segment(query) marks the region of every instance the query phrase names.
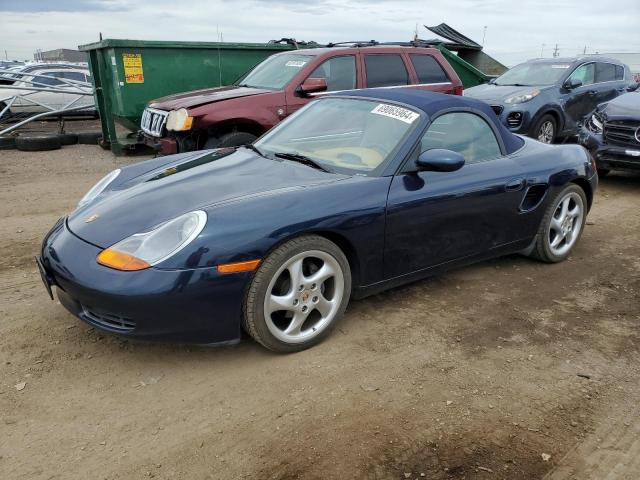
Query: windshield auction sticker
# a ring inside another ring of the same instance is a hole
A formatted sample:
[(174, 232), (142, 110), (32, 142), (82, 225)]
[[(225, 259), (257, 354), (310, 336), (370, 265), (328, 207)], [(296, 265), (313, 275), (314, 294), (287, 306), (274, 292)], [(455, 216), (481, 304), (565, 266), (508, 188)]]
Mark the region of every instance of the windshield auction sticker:
[(125, 79), (126, 83), (144, 83), (144, 76), (143, 71), (141, 54), (131, 54), (123, 53), (123, 59), (124, 71)]
[(550, 67), (553, 69), (568, 69), (570, 66), (571, 65), (563, 64), (554, 64)]
[(293, 60), (286, 62), (285, 66), (290, 67), (294, 67), (299, 68), (303, 67), (306, 63), (306, 61), (296, 61)]
[(370, 112), (372, 113), (385, 116), (399, 120), (409, 124), (413, 123), (419, 116), (419, 114), (408, 109), (396, 106), (385, 104), (379, 104)]

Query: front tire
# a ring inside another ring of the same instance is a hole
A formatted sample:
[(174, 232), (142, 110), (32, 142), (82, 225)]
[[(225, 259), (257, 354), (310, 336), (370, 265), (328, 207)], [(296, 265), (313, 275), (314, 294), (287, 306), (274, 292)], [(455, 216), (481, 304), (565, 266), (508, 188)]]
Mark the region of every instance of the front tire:
[(552, 144), (555, 140), (557, 136), (557, 123), (554, 117), (549, 114), (544, 114), (538, 121), (533, 129), (532, 133), (532, 137), (543, 143)]
[(578, 185), (572, 184), (565, 187), (554, 199), (549, 205), (539, 227), (535, 245), (531, 255), (541, 261), (548, 263), (556, 263), (565, 260), (570, 254), (582, 234), (586, 220), (587, 212), (587, 201), (585, 193)]
[(244, 330), (260, 344), (273, 351), (284, 353), (297, 352), (317, 344), (329, 334), (343, 314), (349, 301), (351, 290), (351, 274), (348, 261), (341, 249), (326, 238), (314, 235), (309, 235), (290, 240), (276, 249), (266, 257), (256, 272), (245, 297), (243, 323)]
[(218, 137), (209, 137), (205, 143), (204, 149), (222, 148), (240, 146), (249, 144), (256, 140), (256, 136), (250, 133), (241, 131), (233, 131)]

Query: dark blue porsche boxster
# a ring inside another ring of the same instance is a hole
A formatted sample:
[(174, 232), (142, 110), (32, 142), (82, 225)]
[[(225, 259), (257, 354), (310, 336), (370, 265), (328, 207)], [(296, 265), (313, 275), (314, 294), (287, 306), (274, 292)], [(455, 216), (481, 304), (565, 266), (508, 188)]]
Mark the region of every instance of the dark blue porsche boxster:
[(72, 214), (61, 219), (45, 237), (38, 265), (49, 292), (54, 285), (60, 302), (71, 312), (96, 328), (130, 337), (177, 340), (204, 344), (237, 342), (243, 329), (266, 348), (283, 352), (302, 350), (322, 340), (336, 324), (352, 296), (360, 297), (462, 265), (492, 257), (519, 252), (549, 263), (566, 259), (582, 233), (597, 184), (596, 167), (585, 149), (577, 145), (552, 146), (509, 133), (487, 104), (468, 98), (402, 89), (376, 89), (325, 96), (309, 104), (251, 145), (161, 157), (112, 171), (89, 191)]

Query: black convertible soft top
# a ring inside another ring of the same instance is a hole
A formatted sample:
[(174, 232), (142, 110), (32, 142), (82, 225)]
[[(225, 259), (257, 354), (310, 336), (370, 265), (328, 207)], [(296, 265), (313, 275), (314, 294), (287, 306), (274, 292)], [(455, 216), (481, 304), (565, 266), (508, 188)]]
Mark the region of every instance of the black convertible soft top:
[(481, 101), (467, 97), (461, 96), (437, 93), (411, 88), (373, 88), (340, 92), (333, 95), (339, 96), (366, 97), (403, 103), (420, 109), (430, 117), (437, 115), (440, 111), (455, 108), (470, 108), (484, 113), (490, 120), (501, 135), (507, 154), (512, 153), (521, 148), (524, 142), (521, 138), (510, 132), (499, 120), (490, 106)]

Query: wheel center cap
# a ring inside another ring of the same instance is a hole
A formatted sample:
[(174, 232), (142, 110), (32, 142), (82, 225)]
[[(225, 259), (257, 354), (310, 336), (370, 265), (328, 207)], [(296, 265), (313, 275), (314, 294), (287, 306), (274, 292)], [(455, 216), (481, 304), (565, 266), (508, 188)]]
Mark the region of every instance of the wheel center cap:
[(305, 303), (309, 300), (311, 293), (305, 290), (301, 295), (301, 302)]

